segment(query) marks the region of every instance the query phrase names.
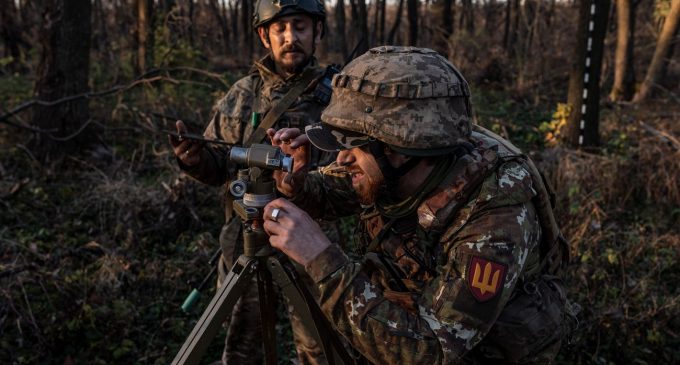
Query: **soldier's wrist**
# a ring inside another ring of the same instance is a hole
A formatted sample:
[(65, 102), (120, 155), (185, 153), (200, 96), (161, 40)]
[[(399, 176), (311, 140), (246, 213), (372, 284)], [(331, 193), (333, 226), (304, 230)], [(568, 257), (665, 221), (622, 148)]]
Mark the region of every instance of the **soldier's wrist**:
[(349, 262), (349, 258), (337, 244), (331, 244), (305, 265), (305, 270), (316, 283), (319, 283), (338, 270)]

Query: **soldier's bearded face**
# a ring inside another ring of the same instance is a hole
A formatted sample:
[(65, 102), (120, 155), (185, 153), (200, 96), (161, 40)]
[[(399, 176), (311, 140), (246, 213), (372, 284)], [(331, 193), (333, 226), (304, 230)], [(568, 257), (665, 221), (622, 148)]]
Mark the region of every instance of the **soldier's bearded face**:
[(360, 203), (366, 205), (374, 203), (377, 195), (384, 183), (384, 178), (373, 155), (369, 152), (361, 148), (355, 148), (348, 150), (340, 151), (337, 157), (336, 162), (341, 165), (346, 167), (352, 178), (352, 185), (360, 199)]
[[(261, 28), (257, 30), (265, 47), (271, 50), (274, 61), (281, 70), (288, 74), (292, 74), (300, 72), (304, 66), (308, 63), (314, 52), (316, 43), (320, 41), (322, 27), (321, 23), (315, 22), (311, 17), (301, 14), (280, 17), (268, 25), (268, 32)], [(319, 28), (315, 33), (315, 27)]]

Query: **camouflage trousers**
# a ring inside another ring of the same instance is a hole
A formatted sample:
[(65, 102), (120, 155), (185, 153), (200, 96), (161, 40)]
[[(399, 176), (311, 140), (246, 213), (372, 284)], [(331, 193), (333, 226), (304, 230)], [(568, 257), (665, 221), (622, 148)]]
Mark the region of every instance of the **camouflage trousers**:
[[(257, 287), (257, 280), (254, 276), (252, 283), (235, 304), (227, 325), (227, 333), (222, 360), (222, 364), (262, 364), (264, 357), (262, 339), (262, 326), (259, 309), (259, 299)], [(292, 306), (286, 303), (287, 314), (291, 325), (298, 363), (302, 365), (322, 365), (328, 363), (319, 344), (314, 340), (313, 335), (309, 332)], [(240, 236), (240, 222), (236, 217), (223, 227), (220, 238), (223, 254), (219, 264), (218, 288), (235, 261), (242, 252), (242, 240)], [(322, 228), (331, 240), (336, 240), (338, 236), (336, 224), (331, 223), (321, 223)], [(316, 290), (311, 279), (299, 266), (297, 270), (305, 285), (314, 296)], [(281, 291), (274, 284), (274, 289), (277, 293)]]

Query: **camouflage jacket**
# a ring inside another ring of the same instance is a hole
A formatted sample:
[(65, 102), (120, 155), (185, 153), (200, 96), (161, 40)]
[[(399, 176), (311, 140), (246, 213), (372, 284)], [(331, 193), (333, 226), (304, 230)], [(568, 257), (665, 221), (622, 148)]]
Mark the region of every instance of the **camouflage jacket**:
[[(545, 299), (524, 295), (525, 288), (534, 284), (541, 273), (539, 252), (542, 230), (534, 200), (537, 196), (536, 181), (529, 172), (525, 157), (515, 154), (492, 138), (474, 132), (469, 141), (476, 147), (473, 152), (458, 160), (440, 185), (420, 204), (415, 222), (397, 221), (380, 242), (378, 249), (358, 259), (351, 258), (336, 245), (330, 246), (305, 267), (320, 290), (319, 304), (339, 332), (367, 359), (378, 364), (441, 364), (486, 362), (496, 360), (508, 362), (540, 356), (548, 346), (552, 351), (546, 358), (552, 358), (558, 348), (564, 295), (550, 290)], [(309, 175), (302, 193), (292, 200), (315, 217), (349, 215), (360, 209), (347, 179), (321, 171)], [(373, 239), (385, 222), (379, 214), (364, 214), (363, 232)], [(543, 309), (533, 304), (542, 302)]]
[[(234, 145), (240, 145), (249, 138), (256, 128), (251, 122), (252, 113), (256, 112), (263, 116), (290, 90), (301, 77), (301, 73), (285, 79), (275, 72), (273, 62), (269, 55), (254, 64), (249, 74), (234, 83), (224, 98), (217, 103), (216, 112), (203, 133), (206, 138), (223, 140)], [(189, 168), (180, 163), (180, 167), (189, 175), (206, 184), (218, 186), (230, 181), (235, 169), (228, 161), (229, 147), (214, 144), (207, 147), (207, 155), (203, 155), (202, 163), (197, 166)], [(273, 128), (295, 127), (303, 129), (307, 125), (317, 122), (324, 107), (313, 98), (311, 86), (283, 113)], [(313, 162), (327, 164), (333, 161), (329, 154), (323, 154), (314, 149)], [(324, 69), (319, 66), (314, 58), (309, 65), (320, 78), (324, 75)]]

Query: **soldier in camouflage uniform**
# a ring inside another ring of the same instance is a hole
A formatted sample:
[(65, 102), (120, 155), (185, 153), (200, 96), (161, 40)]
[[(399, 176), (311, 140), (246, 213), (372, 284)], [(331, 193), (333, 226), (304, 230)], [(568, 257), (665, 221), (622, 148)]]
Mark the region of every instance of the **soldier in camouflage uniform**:
[[(278, 189), (291, 199), (276, 199), (264, 208), (265, 224), (272, 245), (303, 266), (318, 285), (320, 307), (334, 326), (368, 361), (378, 364), (547, 364), (552, 362), (560, 347), (568, 321), (565, 291), (558, 274), (567, 257), (566, 244), (555, 225), (548, 187), (530, 159), (506, 140), (472, 123), (468, 84), (449, 62), (432, 50), (407, 47), (378, 47), (357, 58), (333, 79), (333, 96), (318, 125), (307, 127), (306, 136), (293, 129), (278, 130), (271, 140), (295, 157), (297, 165), (291, 180), (283, 173), (277, 174)], [(360, 214), (359, 259), (345, 253), (336, 243), (325, 237), (311, 217), (335, 217)], [(309, 141), (320, 149), (339, 152), (335, 163), (346, 171), (330, 168), (307, 174), (304, 164)]]
[[(315, 87), (325, 73), (325, 69), (319, 66), (313, 54), (325, 30), (325, 11), (323, 5), (317, 0), (282, 1), (262, 0), (257, 2), (253, 25), (262, 43), (270, 51), (267, 56), (256, 62), (247, 76), (237, 81), (217, 105), (217, 111), (203, 133), (206, 138), (223, 140), (234, 145), (241, 145), (247, 142), (260, 143), (264, 141), (250, 139), (258, 126), (254, 124), (267, 116), (278, 103), (285, 103), (288, 93), (295, 87), (302, 86), (300, 95), (291, 101), (274, 125), (279, 128), (292, 127), (302, 128), (318, 121), (325, 103), (314, 95)], [(222, 362), (232, 364), (261, 364), (263, 359), (262, 348), (262, 333), (256, 284), (246, 291), (235, 306), (231, 316)], [(231, 164), (228, 158), (230, 149), (222, 145), (206, 145), (193, 141), (170, 137), (180, 167), (187, 174), (204, 183), (216, 186), (228, 186), (239, 167)], [(219, 238), (223, 254), (219, 263), (218, 286), (242, 251), (241, 220), (232, 214), (232, 198), (227, 194), (225, 201), (225, 213), (226, 221)], [(321, 349), (307, 332), (296, 315), (290, 314), (300, 364), (325, 363)], [(334, 159), (334, 155), (316, 150), (312, 155), (313, 165), (327, 164)], [(177, 125), (178, 134), (186, 133), (186, 126), (180, 120)], [(333, 232), (333, 225), (327, 224), (326, 232)]]

